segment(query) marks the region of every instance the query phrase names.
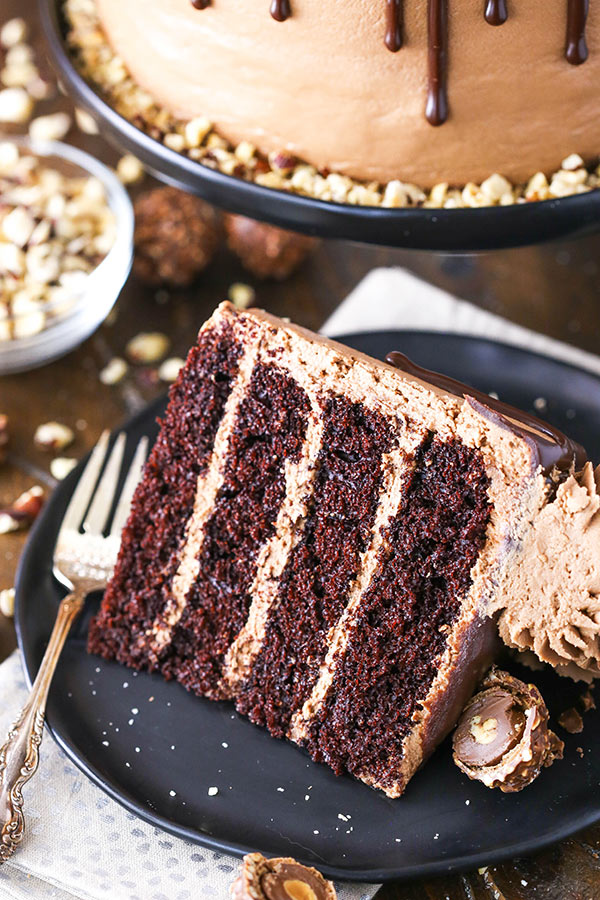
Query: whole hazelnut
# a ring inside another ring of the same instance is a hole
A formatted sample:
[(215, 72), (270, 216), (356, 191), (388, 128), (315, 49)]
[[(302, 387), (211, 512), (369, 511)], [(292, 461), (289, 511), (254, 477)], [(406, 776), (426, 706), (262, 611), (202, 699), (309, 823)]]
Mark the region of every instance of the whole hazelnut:
[(214, 208), (199, 198), (167, 186), (156, 188), (141, 194), (134, 203), (135, 221), (135, 254), (133, 268), (136, 275), (149, 285), (156, 286), (167, 285), (177, 287), (184, 287), (192, 284), (212, 260), (218, 248), (221, 238), (220, 216)]
[(228, 246), (239, 258), (243, 266), (257, 278), (283, 280), (292, 274), (304, 260), (317, 243), (316, 239), (285, 230), (240, 216), (230, 214), (225, 217), (225, 227)]

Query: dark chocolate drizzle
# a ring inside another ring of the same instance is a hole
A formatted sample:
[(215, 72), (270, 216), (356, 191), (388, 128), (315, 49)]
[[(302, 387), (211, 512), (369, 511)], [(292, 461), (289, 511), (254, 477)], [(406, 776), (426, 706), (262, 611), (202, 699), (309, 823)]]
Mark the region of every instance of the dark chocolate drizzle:
[[(448, 78), (448, 0), (428, 0), (428, 85), (425, 115), (428, 122), (433, 126), (441, 126), (448, 118), (449, 112), (447, 82)], [(585, 32), (590, 0), (568, 0), (565, 59), (572, 65), (580, 65), (588, 59), (588, 52)], [(386, 0), (386, 28), (384, 40), (385, 45), (391, 52), (397, 52), (403, 45), (403, 0)], [(484, 18), (490, 25), (497, 26), (504, 24), (508, 17), (507, 0), (485, 0)], [(270, 15), (275, 21), (282, 22), (291, 17), (292, 13), (290, 0), (271, 0)], [(190, 0), (195, 9), (204, 9), (211, 5), (212, 0)]]
[(526, 441), (536, 454), (537, 460), (545, 475), (550, 475), (555, 468), (564, 473), (569, 471), (574, 466), (576, 470), (580, 470), (588, 458), (584, 449), (558, 429), (532, 415), (501, 401), (493, 399), (487, 394), (449, 377), (423, 368), (414, 363), (400, 352), (391, 352), (386, 357), (386, 362), (409, 375), (436, 387), (451, 395), (465, 398), (472, 408), (489, 420), (511, 431)]
[(402, 9), (403, 0), (386, 0), (386, 29), (384, 41), (387, 48), (392, 52), (396, 52), (402, 47), (403, 41), (403, 32)]
[(506, 0), (486, 0), (486, 5), (484, 15), (486, 22), (493, 26), (498, 26), (503, 24), (507, 21), (508, 15)]
[(288, 19), (291, 15), (291, 11), (290, 0), (272, 0), (270, 8), (270, 14), (273, 19), (279, 22), (282, 22)]
[(442, 125), (448, 117), (447, 82), (448, 52), (448, 0), (428, 0), (428, 90), (425, 114), (428, 122), (434, 126)]
[(580, 65), (586, 61), (588, 57), (588, 50), (585, 32), (586, 24), (589, 8), (589, 0), (568, 0), (566, 49), (565, 54), (567, 61), (572, 65)]

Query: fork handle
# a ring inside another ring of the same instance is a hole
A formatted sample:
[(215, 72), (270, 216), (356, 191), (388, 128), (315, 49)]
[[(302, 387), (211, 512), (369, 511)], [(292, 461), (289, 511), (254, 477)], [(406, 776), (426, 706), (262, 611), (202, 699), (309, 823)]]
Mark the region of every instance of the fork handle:
[(83, 607), (85, 596), (84, 591), (75, 591), (62, 598), (49, 642), (28, 699), (11, 729), (6, 741), (0, 750), (0, 864), (9, 859), (24, 836), (25, 822), (22, 809), (23, 805), (22, 788), (36, 772), (39, 762), (39, 747), (42, 741), (46, 702), (50, 685), (66, 638), (73, 622)]

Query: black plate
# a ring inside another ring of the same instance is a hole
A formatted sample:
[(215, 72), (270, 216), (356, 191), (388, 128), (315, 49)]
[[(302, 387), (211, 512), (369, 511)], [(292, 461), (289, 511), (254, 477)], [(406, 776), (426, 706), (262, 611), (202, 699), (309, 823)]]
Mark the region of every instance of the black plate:
[[(372, 881), (415, 878), (486, 864), (534, 851), (600, 819), (600, 716), (588, 712), (583, 733), (571, 736), (559, 730), (566, 743), (565, 760), (546, 771), (521, 794), (504, 795), (467, 780), (453, 764), (447, 741), (410, 783), (404, 797), (394, 802), (349, 777), (336, 778), (325, 766), (312, 763), (295, 745), (276, 740), (234, 713), (232, 705), (201, 700), (157, 676), (139, 674), (88, 655), (85, 649), (86, 624), (98, 603), (91, 600), (87, 613), (67, 642), (51, 690), (47, 716), (53, 735), (69, 757), (97, 784), (126, 807), (153, 824), (204, 845), (237, 853), (253, 848), (270, 854), (298, 856), (333, 877)], [(600, 379), (577, 368), (501, 344), (466, 337), (410, 332), (385, 332), (343, 338), (351, 346), (381, 358), (391, 349), (400, 349), (422, 365), (438, 369), (529, 410), (538, 396), (548, 398), (547, 418), (587, 446), (596, 459), (600, 459)], [(51, 629), (61, 592), (51, 575), (51, 556), (61, 516), (78, 477), (81, 465), (55, 492), (31, 534), (18, 572), (16, 622), (29, 680), (35, 675)], [(511, 671), (538, 683), (555, 717), (574, 702), (582, 688), (549, 672), (533, 673), (513, 665)], [(130, 452), (141, 434), (156, 435), (155, 419), (165, 401), (157, 401), (127, 425)], [(210, 785), (220, 788), (216, 797), (206, 794)]]
[(100, 123), (102, 134), (118, 146), (134, 153), (157, 178), (202, 196), (217, 206), (280, 226), (320, 236), (396, 247), (461, 252), (494, 249), (532, 244), (553, 239), (578, 236), (595, 231), (600, 227), (600, 191), (555, 200), (495, 208), (450, 210), (422, 209), (399, 210), (362, 207), (322, 201), (256, 185), (211, 169), (172, 150), (147, 135), (114, 111), (78, 73), (66, 48), (60, 11), (61, 0), (40, 0), (41, 19), (55, 67), (62, 83), (80, 106), (84, 108)]

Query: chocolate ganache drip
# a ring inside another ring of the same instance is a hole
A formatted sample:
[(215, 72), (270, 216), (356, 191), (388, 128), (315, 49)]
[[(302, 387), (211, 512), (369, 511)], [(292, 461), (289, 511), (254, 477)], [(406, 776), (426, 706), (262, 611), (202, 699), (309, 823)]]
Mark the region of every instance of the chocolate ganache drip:
[(494, 26), (498, 26), (504, 24), (508, 17), (508, 12), (506, 2), (506, 0), (486, 0), (486, 4), (484, 16), (487, 23)]
[(402, 6), (403, 0), (386, 0), (386, 23), (385, 44), (388, 49), (393, 52), (397, 52), (402, 47), (403, 41), (402, 12)]
[(416, 378), (453, 396), (464, 397), (477, 412), (490, 420), (509, 428), (535, 449), (539, 463), (545, 475), (550, 475), (555, 468), (562, 472), (567, 472), (574, 466), (577, 472), (583, 467), (588, 457), (584, 449), (558, 429), (532, 415), (501, 401), (493, 399), (487, 394), (447, 376), (420, 367), (400, 352), (391, 352), (386, 357), (386, 362), (410, 376)]
[[(448, 0), (428, 0), (428, 87), (425, 114), (427, 121), (433, 126), (442, 125), (448, 118), (449, 113), (447, 84), (448, 76)], [(565, 55), (568, 62), (573, 65), (580, 65), (588, 59), (588, 52), (585, 31), (589, 8), (589, 0), (567, 0), (567, 31)], [(389, 51), (396, 52), (403, 46), (403, 0), (386, 0), (386, 28), (384, 42)], [(484, 18), (487, 23), (496, 26), (504, 24), (508, 17), (507, 0), (485, 0)], [(275, 21), (282, 22), (291, 17), (292, 13), (290, 0), (271, 0), (270, 15)], [(190, 0), (195, 9), (204, 9), (211, 5), (212, 0)]]
[(291, 8), (289, 0), (272, 0), (270, 8), (270, 13), (273, 19), (279, 22), (283, 22), (291, 16)]
[(428, 122), (435, 127), (444, 123), (448, 117), (447, 85), (448, 45), (448, 0), (428, 0), (428, 91), (425, 115)]
[(589, 7), (589, 0), (568, 0), (566, 52), (565, 53), (567, 61), (573, 65), (580, 65), (586, 61), (588, 57), (588, 48), (586, 42), (585, 30)]

